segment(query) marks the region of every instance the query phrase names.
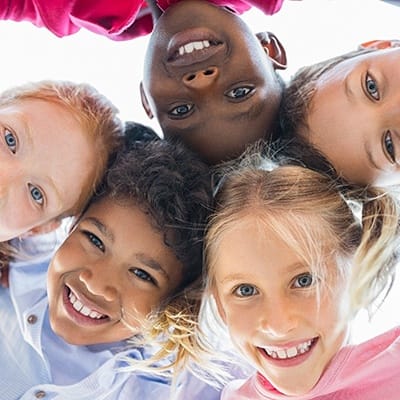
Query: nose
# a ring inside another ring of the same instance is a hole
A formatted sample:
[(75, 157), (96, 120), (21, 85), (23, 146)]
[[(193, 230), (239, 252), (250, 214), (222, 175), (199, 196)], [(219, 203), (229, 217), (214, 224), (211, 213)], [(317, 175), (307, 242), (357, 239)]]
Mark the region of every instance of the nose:
[(204, 69), (199, 70), (195, 72), (188, 73), (183, 76), (183, 83), (188, 87), (192, 89), (198, 89), (196, 90), (206, 89), (210, 87), (215, 81), (219, 75), (219, 71), (217, 67), (213, 66), (212, 67), (208, 67)]
[(116, 287), (110, 274), (104, 273), (103, 274), (104, 270), (100, 270), (94, 271), (90, 268), (85, 268), (80, 271), (79, 276), (80, 281), (85, 284), (88, 291), (94, 295), (103, 297), (106, 301), (111, 302), (117, 300), (118, 295), (118, 291)]
[(293, 303), (281, 299), (270, 302), (265, 301), (260, 314), (260, 320), (259, 322), (260, 330), (266, 333), (272, 337), (280, 338), (285, 336), (297, 327), (298, 319), (295, 308)]
[(4, 197), (9, 190), (13, 187), (17, 188), (18, 187), (24, 187), (25, 182), (23, 172), (17, 167), (13, 168), (3, 168), (0, 172), (0, 197)]

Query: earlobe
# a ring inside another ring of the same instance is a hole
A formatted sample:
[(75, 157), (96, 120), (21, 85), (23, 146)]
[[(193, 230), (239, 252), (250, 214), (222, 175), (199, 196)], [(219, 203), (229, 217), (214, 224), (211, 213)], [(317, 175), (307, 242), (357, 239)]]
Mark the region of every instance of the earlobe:
[(271, 60), (274, 67), (274, 69), (279, 69), (283, 70), (287, 68), (287, 61), (286, 52), (284, 47), (277, 37), (273, 33), (267, 31), (256, 33), (256, 36), (260, 42), (265, 51)]
[(143, 83), (141, 81), (140, 86), (140, 92), (142, 105), (146, 113), (151, 120), (154, 116), (152, 112), (143, 87)]

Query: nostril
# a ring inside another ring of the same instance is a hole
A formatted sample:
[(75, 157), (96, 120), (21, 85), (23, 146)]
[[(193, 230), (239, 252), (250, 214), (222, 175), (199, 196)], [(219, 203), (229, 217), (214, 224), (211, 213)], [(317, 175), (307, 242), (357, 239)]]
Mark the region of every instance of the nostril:
[(204, 71), (203, 74), (207, 76), (210, 75), (214, 74), (215, 70), (213, 69), (208, 69)]
[(195, 79), (196, 75), (197, 74), (191, 74), (187, 76), (186, 75), (186, 80), (189, 81), (191, 81)]

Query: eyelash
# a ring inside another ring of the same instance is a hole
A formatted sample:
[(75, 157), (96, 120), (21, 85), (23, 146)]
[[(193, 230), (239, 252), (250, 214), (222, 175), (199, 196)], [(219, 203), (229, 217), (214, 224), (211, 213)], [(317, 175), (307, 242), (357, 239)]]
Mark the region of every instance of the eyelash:
[(157, 283), (155, 279), (148, 273), (142, 269), (138, 268), (131, 268), (130, 271), (133, 274), (139, 279), (143, 280), (144, 281), (149, 282), (156, 286), (157, 286)]
[[(225, 93), (226, 96), (233, 100), (240, 101), (247, 98), (248, 97), (254, 93), (255, 88), (251, 86), (239, 86), (241, 87), (237, 87), (230, 90)], [(238, 97), (235, 97), (234, 95), (236, 91), (240, 91), (241, 90), (246, 92), (242, 95)]]
[[(317, 278), (312, 274), (308, 272), (307, 273), (303, 273), (295, 277), (292, 282), (292, 286), (297, 289), (307, 289), (315, 285), (317, 281)], [(303, 278), (310, 278), (311, 280), (311, 282), (306, 286), (302, 286), (300, 285), (296, 286), (296, 282), (297, 283)]]
[[(29, 183), (28, 186), (32, 200), (39, 205), (42, 206), (44, 202), (44, 196), (41, 190), (37, 187)], [(41, 198), (37, 198), (37, 195), (41, 196), (39, 197)]]
[(105, 251), (105, 247), (103, 243), (96, 235), (91, 232), (86, 230), (82, 230), (83, 235), (87, 238), (90, 243), (104, 253)]
[[(192, 104), (181, 104), (177, 106), (176, 106), (167, 112), (172, 118), (179, 119), (183, 119), (187, 117), (192, 111), (194, 107), (194, 105)], [(178, 110), (184, 108), (186, 108), (183, 113), (179, 113)]]
[[(16, 135), (10, 130), (6, 128), (4, 130), (4, 140), (6, 145), (10, 150), (13, 154), (16, 154), (18, 143), (18, 141)], [(7, 139), (9, 138), (12, 138), (13, 142), (10, 144)]]
[[(374, 79), (368, 72), (365, 78), (365, 88), (367, 93), (369, 97), (376, 101), (379, 101), (380, 99), (379, 89), (375, 79)], [(369, 86), (372, 82), (373, 86), (372, 88)], [(375, 94), (371, 93), (371, 91), (373, 91), (377, 93)]]
[[(252, 297), (258, 294), (259, 293), (257, 289), (254, 285), (248, 284), (240, 284), (233, 289), (233, 294), (238, 297), (241, 298), (247, 298)], [(242, 293), (240, 293), (240, 289), (244, 289), (242, 288), (250, 288), (252, 289), (252, 293), (247, 295)]]

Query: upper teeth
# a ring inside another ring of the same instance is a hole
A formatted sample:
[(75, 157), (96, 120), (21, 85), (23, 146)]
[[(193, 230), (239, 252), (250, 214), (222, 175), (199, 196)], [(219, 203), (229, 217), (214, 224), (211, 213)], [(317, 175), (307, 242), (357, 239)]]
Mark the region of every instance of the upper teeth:
[(104, 315), (99, 313), (96, 311), (92, 310), (88, 307), (83, 305), (72, 292), (73, 291), (70, 291), (69, 296), (69, 300), (75, 310), (84, 315), (94, 319), (99, 319), (103, 317), (104, 317)]
[(269, 356), (275, 359), (284, 359), (296, 357), (297, 355), (302, 354), (310, 350), (311, 345), (313, 340), (309, 340), (309, 341), (299, 344), (299, 345), (283, 349), (284, 348), (274, 347), (265, 347), (264, 350)]
[(201, 50), (210, 46), (210, 42), (208, 40), (205, 40), (201, 41), (197, 41), (188, 43), (183, 46), (179, 47), (179, 55), (182, 55), (186, 53), (191, 53), (195, 50)]

